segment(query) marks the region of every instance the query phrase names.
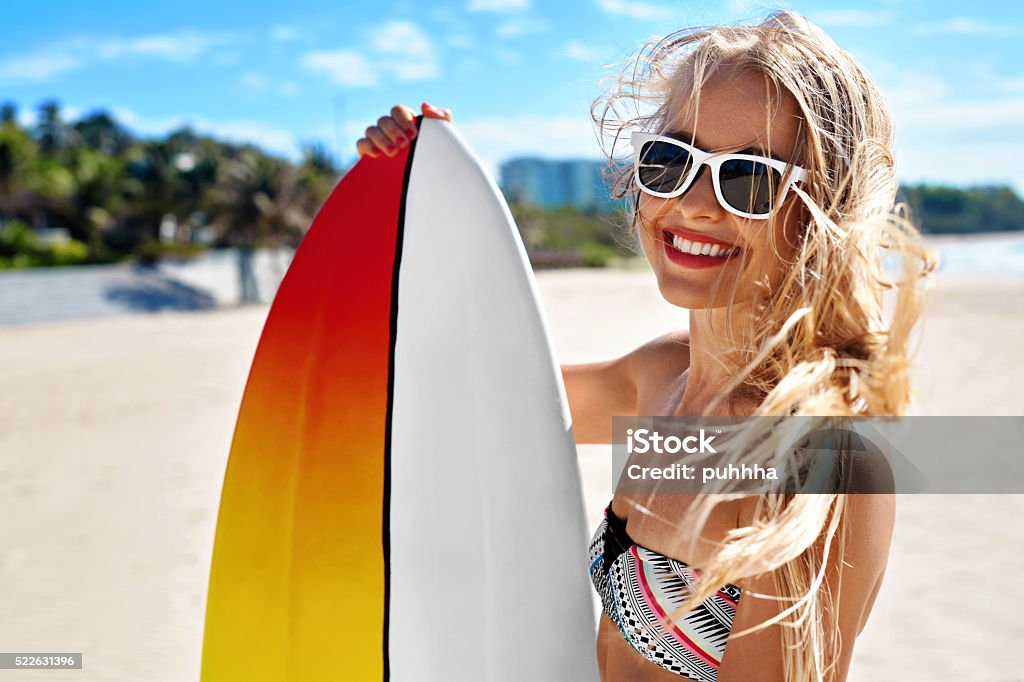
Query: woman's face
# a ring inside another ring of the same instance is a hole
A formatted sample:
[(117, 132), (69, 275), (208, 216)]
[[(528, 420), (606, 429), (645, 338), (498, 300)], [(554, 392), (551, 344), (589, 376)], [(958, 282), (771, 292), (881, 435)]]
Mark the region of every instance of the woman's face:
[[(690, 188), (680, 197), (665, 200), (639, 191), (639, 235), (644, 252), (657, 277), (662, 295), (671, 303), (689, 309), (726, 306), (736, 286), (734, 303), (754, 301), (759, 288), (778, 285), (795, 250), (801, 212), (796, 195), (790, 190), (784, 203), (766, 220), (746, 219), (728, 212), (716, 199), (709, 167), (703, 166)], [(666, 130), (708, 152), (754, 149), (753, 153), (799, 163), (793, 156), (800, 126), (796, 102), (787, 92), (780, 103), (765, 77), (753, 72), (721, 69), (701, 88), (696, 118), (679, 105)], [(699, 258), (704, 262), (695, 265), (692, 259), (674, 257), (673, 234), (694, 241), (728, 244), (740, 248), (739, 254), (725, 258)], [(780, 257), (774, 254), (768, 240), (772, 231)]]

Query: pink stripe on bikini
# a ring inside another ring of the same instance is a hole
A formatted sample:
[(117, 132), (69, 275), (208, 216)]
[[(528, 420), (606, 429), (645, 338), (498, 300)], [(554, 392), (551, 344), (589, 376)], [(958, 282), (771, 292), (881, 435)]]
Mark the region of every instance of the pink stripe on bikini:
[(717, 669), (720, 665), (720, 661), (712, 657), (697, 644), (684, 634), (660, 607), (651, 590), (642, 567), (643, 562), (637, 552), (637, 546), (635, 545), (629, 550), (637, 564), (636, 572), (645, 598), (661, 620), (671, 624), (671, 633), (685, 646), (707, 663)]

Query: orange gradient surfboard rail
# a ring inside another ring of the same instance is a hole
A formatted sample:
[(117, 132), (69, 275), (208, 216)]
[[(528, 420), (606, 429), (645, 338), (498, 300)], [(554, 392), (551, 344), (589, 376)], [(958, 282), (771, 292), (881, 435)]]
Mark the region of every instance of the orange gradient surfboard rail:
[[(413, 148), (394, 158), (358, 163), (331, 194), (301, 244), (269, 312), (245, 390), (229, 459), (220, 507), (209, 586), (201, 680), (219, 681), (385, 679), (387, 611), (389, 402), (398, 262), (400, 258), (403, 199)], [(346, 619), (358, 619), (357, 626), (339, 627)]]

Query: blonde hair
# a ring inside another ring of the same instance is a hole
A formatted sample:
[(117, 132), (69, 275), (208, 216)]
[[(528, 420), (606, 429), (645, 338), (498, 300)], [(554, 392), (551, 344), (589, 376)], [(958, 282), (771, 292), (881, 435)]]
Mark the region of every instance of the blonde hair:
[[(892, 150), (893, 136), (890, 114), (874, 81), (821, 30), (796, 13), (775, 12), (758, 25), (685, 30), (647, 44), (622, 70), (610, 92), (595, 102), (592, 112), (606, 143), (615, 196), (632, 198), (634, 230), (639, 218), (631, 161), (617, 158), (618, 144), (630, 129), (665, 130), (683, 94), (688, 107), (696, 107), (701, 86), (721, 67), (763, 74), (778, 97), (792, 96), (801, 119), (795, 160), (808, 171), (807, 180), (792, 187), (803, 209), (801, 232), (787, 272), (775, 286), (762, 285), (759, 301), (739, 343), (727, 323), (733, 383), (725, 395), (750, 397), (757, 405), (754, 415), (876, 416), (905, 414), (910, 400), (910, 335), (920, 315), (925, 277), (936, 265), (901, 206), (894, 206), (897, 189)], [(831, 555), (841, 571), (846, 532), (846, 496), (837, 494), (803, 495), (768, 494), (760, 498), (753, 525), (732, 531), (703, 569), (703, 578), (687, 603), (692, 607), (715, 592), (719, 585), (771, 571), (784, 608), (777, 619), (781, 627), (787, 680), (829, 680), (839, 651), (837, 612), (822, 586)], [(700, 527), (715, 504), (733, 496), (703, 495), (693, 511)], [(769, 439), (761, 443), (759, 456), (769, 456), (776, 443)], [(732, 313), (735, 285), (727, 307)]]

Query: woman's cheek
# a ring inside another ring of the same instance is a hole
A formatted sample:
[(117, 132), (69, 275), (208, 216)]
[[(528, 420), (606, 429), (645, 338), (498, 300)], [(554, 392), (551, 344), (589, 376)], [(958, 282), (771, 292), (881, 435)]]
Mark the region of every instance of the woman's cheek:
[(672, 205), (677, 199), (664, 199), (641, 194), (638, 201), (639, 211), (639, 223), (638, 228), (642, 237), (655, 245), (661, 241), (660, 231), (656, 227), (666, 214), (672, 210)]

